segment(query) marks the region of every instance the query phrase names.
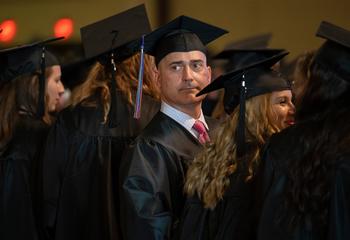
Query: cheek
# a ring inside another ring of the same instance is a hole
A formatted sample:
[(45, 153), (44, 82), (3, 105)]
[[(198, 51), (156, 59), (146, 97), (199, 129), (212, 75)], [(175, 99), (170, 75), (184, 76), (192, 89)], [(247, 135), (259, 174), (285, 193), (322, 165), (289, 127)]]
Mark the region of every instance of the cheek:
[(58, 95), (58, 88), (59, 86), (54, 82), (49, 82), (47, 88), (47, 93), (49, 96), (52, 102)]
[(279, 120), (284, 120), (287, 116), (288, 112), (287, 109), (281, 107), (277, 107), (275, 110), (277, 117)]
[(162, 90), (167, 91), (172, 91), (176, 89), (180, 86), (182, 81), (181, 82), (181, 77), (178, 76), (178, 74), (172, 73), (162, 77), (162, 79), (158, 82), (160, 82), (160, 86)]
[(210, 79), (209, 76), (208, 71), (203, 71), (205, 72), (196, 73), (195, 75), (195, 79), (199, 80), (199, 82), (203, 84), (205, 86), (209, 84), (210, 83)]
[(54, 90), (53, 84), (51, 83), (49, 83), (47, 87), (48, 94), (52, 96), (55, 91)]

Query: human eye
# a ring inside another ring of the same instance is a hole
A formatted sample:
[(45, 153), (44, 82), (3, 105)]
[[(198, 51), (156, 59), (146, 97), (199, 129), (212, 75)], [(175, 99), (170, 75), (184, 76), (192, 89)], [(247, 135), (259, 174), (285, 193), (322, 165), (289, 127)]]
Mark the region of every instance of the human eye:
[(202, 70), (204, 65), (203, 62), (199, 61), (196, 61), (192, 63), (191, 66), (194, 71), (198, 71)]
[(170, 65), (170, 68), (175, 71), (177, 71), (181, 70), (182, 66), (182, 65), (178, 63), (174, 63)]
[(287, 104), (287, 100), (284, 96), (283, 98), (279, 98), (279, 104), (283, 105)]

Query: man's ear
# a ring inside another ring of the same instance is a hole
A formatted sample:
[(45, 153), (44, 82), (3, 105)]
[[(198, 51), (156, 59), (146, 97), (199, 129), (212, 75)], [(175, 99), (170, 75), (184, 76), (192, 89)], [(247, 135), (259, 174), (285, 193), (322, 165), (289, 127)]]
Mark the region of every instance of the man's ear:
[(160, 77), (160, 73), (158, 67), (159, 66), (155, 66), (153, 70), (155, 78), (155, 81), (158, 88), (160, 89), (161, 84)]
[(211, 83), (212, 77), (212, 70), (210, 66), (207, 66), (208, 72), (208, 84)]

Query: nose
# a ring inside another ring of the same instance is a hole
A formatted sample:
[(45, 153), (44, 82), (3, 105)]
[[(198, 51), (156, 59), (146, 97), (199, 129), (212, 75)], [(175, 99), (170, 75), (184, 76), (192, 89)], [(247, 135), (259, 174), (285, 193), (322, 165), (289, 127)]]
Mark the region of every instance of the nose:
[(186, 81), (193, 81), (192, 71), (190, 67), (191, 66), (186, 65), (183, 69), (183, 80)]
[(57, 88), (58, 90), (58, 94), (61, 95), (63, 94), (65, 90), (62, 82), (60, 81), (59, 80)]
[(289, 114), (290, 114), (294, 115), (295, 113), (295, 105), (291, 102), (289, 105), (289, 111), (288, 109)]

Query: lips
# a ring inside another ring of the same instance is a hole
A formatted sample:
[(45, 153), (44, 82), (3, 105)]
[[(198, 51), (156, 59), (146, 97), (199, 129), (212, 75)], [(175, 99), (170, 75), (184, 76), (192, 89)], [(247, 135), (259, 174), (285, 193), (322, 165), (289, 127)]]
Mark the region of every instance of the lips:
[(196, 87), (184, 87), (186, 88), (181, 88), (180, 91), (188, 91), (195, 90), (199, 91), (200, 90)]
[(286, 124), (290, 125), (290, 126), (295, 124), (295, 121), (293, 120), (288, 120), (287, 119)]

